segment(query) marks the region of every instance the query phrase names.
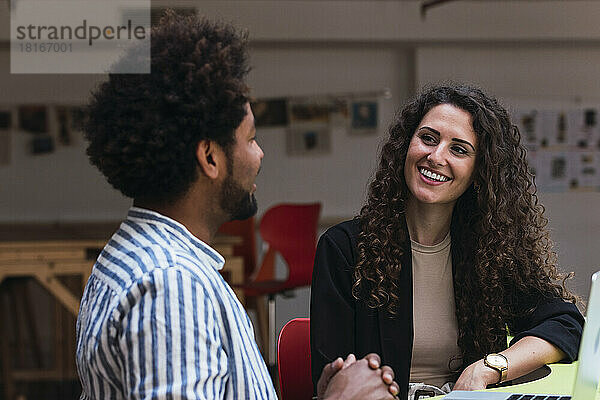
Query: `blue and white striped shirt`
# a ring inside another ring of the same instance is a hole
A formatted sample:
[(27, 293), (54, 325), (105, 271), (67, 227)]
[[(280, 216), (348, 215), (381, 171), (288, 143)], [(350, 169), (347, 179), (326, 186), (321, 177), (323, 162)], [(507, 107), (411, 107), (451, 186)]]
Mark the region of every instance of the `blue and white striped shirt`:
[(277, 399), (268, 371), (255, 343), (252, 325), (244, 309), (218, 271), (224, 264), (223, 257), (193, 235), (181, 224), (155, 212), (132, 206), (126, 219), (104, 248), (95, 264), (82, 299), (77, 324), (77, 366), (83, 388), (82, 399)]

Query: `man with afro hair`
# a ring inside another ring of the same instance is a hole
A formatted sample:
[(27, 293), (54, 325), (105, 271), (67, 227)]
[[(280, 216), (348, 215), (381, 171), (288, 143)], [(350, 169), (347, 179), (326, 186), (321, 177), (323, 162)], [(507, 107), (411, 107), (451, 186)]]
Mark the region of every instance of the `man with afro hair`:
[[(276, 394), (266, 366), (258, 350), (249, 318), (233, 292), (218, 272), (223, 266), (224, 258), (208, 245), (221, 224), (230, 220), (248, 218), (256, 213), (255, 182), (264, 155), (258, 143), (245, 80), (248, 71), (247, 36), (226, 25), (193, 16), (183, 17), (169, 11), (151, 32), (151, 74), (110, 75), (94, 92), (85, 129), (90, 160), (105, 176), (111, 185), (133, 201), (127, 217), (99, 255), (85, 289), (77, 323), (77, 366), (83, 389), (81, 399), (277, 399)], [(324, 367), (318, 391), (318, 399), (391, 399), (399, 392), (390, 367), (381, 367), (379, 358), (372, 354), (358, 361), (350, 354), (346, 360), (338, 359)], [(119, 62), (135, 62), (140, 53), (134, 48)]]

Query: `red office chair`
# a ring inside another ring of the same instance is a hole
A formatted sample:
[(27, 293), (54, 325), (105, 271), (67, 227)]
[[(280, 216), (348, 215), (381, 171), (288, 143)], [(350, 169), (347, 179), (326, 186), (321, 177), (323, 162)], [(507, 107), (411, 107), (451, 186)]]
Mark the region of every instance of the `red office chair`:
[(311, 375), (310, 346), (310, 318), (297, 318), (290, 321), (284, 326), (279, 335), (277, 356), (278, 360), (279, 381), (281, 390), (282, 400), (311, 400), (313, 393), (313, 387)]
[[(300, 287), (310, 286), (316, 245), (318, 221), (321, 207), (320, 202), (311, 204), (282, 204), (274, 206), (264, 213), (259, 226), (259, 231), (263, 240), (268, 246), (260, 268), (249, 283), (235, 286), (243, 289), (246, 297), (255, 296), (268, 296), (268, 322), (264, 315), (263, 307), (258, 306), (257, 310), (263, 343), (263, 351), (267, 351), (267, 362), (271, 367), (275, 365), (275, 295)], [(280, 253), (288, 267), (288, 277), (284, 280), (273, 280), (276, 253)], [(265, 337), (269, 338), (264, 346)]]
[(255, 272), (257, 256), (256, 254), (255, 221), (254, 216), (245, 220), (239, 221), (233, 221), (227, 222), (220, 227), (218, 231), (220, 233), (233, 236), (241, 237), (243, 241), (233, 247), (233, 256), (243, 257), (244, 273), (244, 281), (248, 281), (251, 275)]
[[(257, 268), (256, 239), (256, 234), (255, 217), (244, 220), (227, 222), (219, 228), (219, 233), (240, 237), (244, 240), (240, 244), (234, 245), (233, 252), (233, 256), (243, 257), (244, 269), (244, 283), (248, 284), (256, 280), (256, 276), (260, 276), (262, 280), (270, 280), (274, 279), (274, 269), (267, 271), (268, 268)], [(267, 356), (268, 321), (266, 300), (261, 296), (246, 296), (246, 292), (244, 292), (244, 306), (247, 310), (254, 309), (258, 319), (258, 327), (260, 331), (260, 341), (257, 337), (257, 342), (264, 356)], [(236, 288), (240, 285), (234, 285)]]

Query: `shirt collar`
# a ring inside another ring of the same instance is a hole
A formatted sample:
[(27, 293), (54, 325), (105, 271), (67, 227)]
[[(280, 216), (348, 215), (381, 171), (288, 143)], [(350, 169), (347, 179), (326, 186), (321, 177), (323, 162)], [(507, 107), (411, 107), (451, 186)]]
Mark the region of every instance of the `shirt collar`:
[(204, 259), (208, 256), (213, 267), (218, 270), (223, 268), (225, 261), (223, 257), (214, 249), (209, 245), (199, 239), (195, 236), (181, 223), (173, 219), (154, 211), (134, 206), (129, 209), (126, 219), (138, 223), (146, 224), (150, 223), (159, 225), (173, 235), (178, 240), (192, 251), (198, 257)]

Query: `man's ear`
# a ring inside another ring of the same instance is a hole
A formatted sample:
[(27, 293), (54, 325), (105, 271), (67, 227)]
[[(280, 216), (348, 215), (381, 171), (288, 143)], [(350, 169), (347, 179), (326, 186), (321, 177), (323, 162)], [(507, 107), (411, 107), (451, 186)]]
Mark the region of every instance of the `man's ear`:
[(207, 139), (199, 141), (196, 151), (196, 158), (203, 173), (210, 179), (217, 179), (223, 162), (224, 162), (222, 149), (214, 142)]

